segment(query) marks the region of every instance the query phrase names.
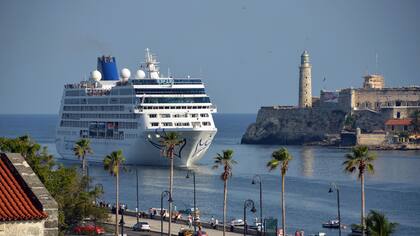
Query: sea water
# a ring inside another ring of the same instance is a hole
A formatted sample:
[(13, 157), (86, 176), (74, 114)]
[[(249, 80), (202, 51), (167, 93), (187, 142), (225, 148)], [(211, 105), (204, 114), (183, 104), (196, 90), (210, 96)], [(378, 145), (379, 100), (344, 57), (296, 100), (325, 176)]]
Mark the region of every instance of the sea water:
[[(252, 199), (258, 211), (254, 214), (247, 209), (247, 219), (254, 219), (259, 216), (259, 186), (251, 184), (254, 174), (259, 174), (263, 181), (263, 216), (278, 218), (281, 223), (281, 181), (279, 169), (269, 172), (266, 167), (273, 151), (280, 147), (279, 145), (241, 145), (240, 140), (248, 125), (255, 121), (256, 114), (215, 114), (215, 121), (218, 131), (214, 141), (205, 156), (194, 168), (196, 176), (197, 205), (204, 221), (213, 216), (221, 221), (223, 206), (223, 183), (220, 178), (221, 169), (212, 170), (214, 156), (226, 149), (234, 149), (234, 158), (238, 163), (233, 168), (233, 175), (228, 184), (228, 219), (243, 218), (243, 207), (245, 199)], [(344, 173), (342, 164), (349, 150), (333, 148), (308, 146), (286, 146), (293, 157), (286, 178), (286, 216), (287, 232), (292, 233), (298, 229), (303, 229), (306, 234), (325, 232), (329, 235), (338, 235), (338, 231), (333, 229), (323, 229), (321, 224), (327, 220), (337, 218), (337, 209), (336, 192), (328, 193), (332, 183), (336, 183), (340, 191), (341, 216), (343, 224), (360, 223), (360, 183), (356, 176)], [(378, 157), (375, 161), (375, 174), (367, 176), (365, 187), (367, 212), (372, 209), (384, 212), (390, 221), (399, 223), (396, 235), (420, 235), (420, 151), (375, 151)], [(168, 188), (168, 167), (128, 166), (128, 172), (123, 172), (120, 181), (120, 201), (128, 205), (131, 210), (136, 208), (136, 167), (138, 172), (139, 188), (139, 209), (144, 210), (154, 207), (160, 207), (160, 193)], [(57, 122), (57, 115), (0, 115), (0, 136), (13, 137), (28, 134), (38, 142), (48, 147), (58, 160), (66, 165), (80, 165), (75, 156), (75, 162), (60, 160), (55, 148), (55, 129)], [(176, 169), (174, 176), (174, 190), (173, 197), (175, 206), (179, 210), (193, 207), (193, 185), (192, 178), (186, 178), (187, 169)], [(100, 164), (90, 163), (90, 175), (93, 179), (93, 185), (102, 183), (105, 193), (100, 200), (112, 203), (115, 199), (115, 191), (114, 178), (109, 175)]]

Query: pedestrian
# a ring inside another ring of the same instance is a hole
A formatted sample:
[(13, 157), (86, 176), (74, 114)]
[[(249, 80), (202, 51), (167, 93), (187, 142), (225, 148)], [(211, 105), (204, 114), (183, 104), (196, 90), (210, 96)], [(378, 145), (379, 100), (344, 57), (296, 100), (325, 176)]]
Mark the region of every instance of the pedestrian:
[(200, 225), (198, 228), (197, 236), (201, 236), (204, 235), (202, 231), (202, 227)]
[(211, 227), (214, 228), (214, 226), (215, 220), (213, 216), (211, 216), (210, 223)]
[(215, 219), (215, 222), (214, 229), (216, 229), (218, 224), (219, 224), (218, 219)]
[(192, 218), (191, 214), (189, 214), (188, 219), (188, 225), (190, 229), (192, 226)]

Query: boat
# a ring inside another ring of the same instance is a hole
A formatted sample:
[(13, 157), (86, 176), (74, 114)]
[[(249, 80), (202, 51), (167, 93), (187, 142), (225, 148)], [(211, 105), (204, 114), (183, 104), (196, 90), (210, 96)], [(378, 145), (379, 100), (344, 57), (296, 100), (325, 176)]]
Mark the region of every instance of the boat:
[[(329, 221), (322, 224), (322, 227), (325, 228), (336, 228), (338, 229), (340, 227), (339, 220), (329, 220)], [(342, 224), (341, 223), (341, 228), (344, 229), (346, 228), (346, 226)]]
[(162, 166), (168, 165), (168, 160), (162, 157), (164, 153), (164, 147), (161, 143), (162, 139), (170, 132), (177, 132), (183, 141), (174, 149), (174, 167), (186, 167), (191, 166), (203, 157), (210, 146), (217, 131), (212, 114), (217, 112), (216, 106), (212, 104), (210, 98), (206, 93), (204, 83), (201, 79), (188, 76), (184, 78), (174, 78), (169, 74), (165, 77), (160, 74), (156, 56), (146, 49), (145, 62), (140, 65), (135, 76), (131, 76), (130, 70), (125, 68), (118, 74), (115, 57), (109, 56), (98, 57), (97, 69), (91, 72), (90, 78), (79, 83), (65, 84), (61, 102), (55, 140), (57, 151), (63, 159), (75, 160), (73, 149), (76, 142), (81, 139), (89, 139), (93, 153), (88, 156), (90, 162), (102, 162), (105, 156), (114, 151), (121, 149), (126, 159), (126, 164)]

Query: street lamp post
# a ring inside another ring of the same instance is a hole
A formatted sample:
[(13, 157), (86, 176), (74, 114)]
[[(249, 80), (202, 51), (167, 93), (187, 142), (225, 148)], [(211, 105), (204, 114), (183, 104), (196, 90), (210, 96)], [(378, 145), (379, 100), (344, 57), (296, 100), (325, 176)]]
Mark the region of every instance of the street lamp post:
[(190, 178), (190, 173), (192, 174), (193, 178), (193, 201), (194, 207), (193, 220), (194, 230), (194, 234), (196, 231), (196, 216), (197, 212), (196, 203), (196, 183), (195, 172), (193, 170), (189, 170), (187, 173), (187, 174), (186, 178)]
[[(259, 234), (262, 235), (263, 225), (263, 221), (262, 210), (263, 206), (262, 197), (262, 179), (260, 175), (254, 175), (252, 182), (252, 184), (260, 183), (259, 184), (259, 192), (260, 210), (260, 230)], [(257, 226), (257, 230), (258, 232), (258, 228)]]
[(244, 206), (244, 212), (243, 210), (244, 216), (244, 230), (243, 232), (244, 236), (246, 236), (247, 232), (248, 224), (247, 226), (246, 213), (246, 209), (250, 207), (251, 207), (251, 212), (255, 213), (256, 211), (256, 209), (254, 205), (254, 201), (250, 199), (246, 200), (245, 199)]
[(338, 214), (339, 230), (339, 236), (341, 236), (341, 223), (340, 206), (340, 200), (339, 189), (335, 183), (332, 183), (332, 187), (330, 187), (329, 192), (330, 193), (334, 192), (334, 190), (336, 191), (337, 195), (337, 202)]
[(138, 225), (139, 222), (139, 193), (138, 178), (138, 168), (136, 165), (136, 219)]
[[(161, 223), (161, 236), (163, 236), (163, 199), (164, 197), (168, 197), (168, 201), (170, 205), (173, 201), (171, 194), (169, 191), (166, 190), (161, 193), (161, 207), (160, 211)], [(169, 219), (170, 221), (170, 218)]]
[(124, 223), (125, 225), (124, 218), (124, 211), (125, 209), (123, 207), (120, 209), (121, 213), (121, 219), (119, 223), (120, 223), (121, 229), (121, 235), (124, 236)]

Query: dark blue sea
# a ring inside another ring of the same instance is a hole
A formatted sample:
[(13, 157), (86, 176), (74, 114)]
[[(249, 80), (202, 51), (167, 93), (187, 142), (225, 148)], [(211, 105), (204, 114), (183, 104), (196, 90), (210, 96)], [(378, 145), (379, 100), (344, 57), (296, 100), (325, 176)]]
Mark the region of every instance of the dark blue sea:
[[(256, 119), (254, 114), (217, 114), (214, 119), (219, 131), (210, 149), (195, 169), (197, 176), (197, 205), (202, 214), (202, 218), (207, 219), (213, 216), (221, 220), (223, 201), (223, 183), (219, 177), (221, 170), (213, 170), (211, 166), (216, 153), (229, 148), (233, 149), (238, 163), (233, 170), (233, 176), (228, 187), (228, 218), (243, 218), (243, 204), (245, 199), (253, 199), (259, 211), (259, 194), (257, 185), (251, 185), (253, 174), (262, 175), (263, 183), (263, 217), (280, 218), (280, 171), (268, 172), (266, 166), (271, 154), (279, 146), (265, 145), (240, 145), (240, 139), (247, 126)], [(286, 176), (286, 199), (288, 232), (292, 233), (297, 229), (303, 229), (306, 234), (325, 232), (329, 235), (338, 235), (338, 231), (321, 228), (322, 222), (335, 218), (337, 214), (336, 194), (327, 192), (333, 181), (340, 190), (342, 220), (344, 224), (358, 223), (360, 218), (360, 184), (355, 176), (344, 174), (342, 164), (347, 150), (323, 147), (287, 146), (294, 158)], [(420, 235), (420, 151), (376, 151), (378, 157), (375, 163), (375, 174), (366, 178), (366, 208), (384, 212), (392, 222), (398, 222), (399, 226), (395, 235)], [(168, 187), (168, 169), (161, 167), (137, 167), (129, 166), (130, 171), (122, 174), (120, 192), (121, 201), (126, 203), (133, 210), (136, 206), (136, 193), (135, 168), (138, 168), (140, 209), (144, 210), (160, 206), (160, 193)], [(38, 142), (48, 147), (51, 153), (60, 158), (55, 150), (54, 135), (57, 119), (55, 115), (0, 115), (0, 136), (14, 137), (28, 134)], [(185, 178), (187, 170), (177, 169), (175, 173), (174, 202), (178, 210), (192, 207), (193, 197), (193, 188), (192, 179)], [(90, 164), (90, 173), (95, 183), (102, 183), (106, 192), (102, 200), (112, 202), (115, 197), (114, 179), (97, 164)], [(75, 162), (63, 162), (67, 165), (80, 165), (75, 157)], [(259, 213), (254, 214), (249, 212), (248, 218), (255, 218)]]

